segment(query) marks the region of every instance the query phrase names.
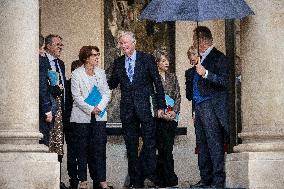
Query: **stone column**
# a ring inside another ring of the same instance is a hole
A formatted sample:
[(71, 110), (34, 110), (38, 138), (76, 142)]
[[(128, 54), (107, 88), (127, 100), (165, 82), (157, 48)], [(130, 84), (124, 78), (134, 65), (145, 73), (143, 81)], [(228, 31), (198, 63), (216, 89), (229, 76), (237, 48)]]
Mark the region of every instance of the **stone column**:
[(0, 20), (1, 24), (0, 31), (0, 38), (1, 44), (0, 49), (1, 53), (0, 66), (0, 153), (0, 188), (16, 189), (21, 188), (37, 189), (42, 188), (51, 189), (59, 188), (59, 165), (56, 154), (47, 153), (47, 147), (38, 144), (38, 141), (41, 136), (38, 129), (38, 92), (39, 88), (38, 83), (38, 62), (39, 8), (37, 0), (0, 0)]
[(283, 81), (284, 71), (284, 47), (283, 43), (284, 39), (284, 1), (280, 0), (273, 0), (269, 1), (263, 0), (247, 0), (256, 15), (241, 20), (241, 56), (243, 64), (242, 75), (242, 123), (243, 129), (240, 135), (242, 139), (243, 143), (234, 148), (235, 153), (231, 154), (227, 156), (226, 167), (227, 178), (226, 183), (228, 187), (263, 188), (283, 188), (284, 184), (284, 92), (284, 85)]

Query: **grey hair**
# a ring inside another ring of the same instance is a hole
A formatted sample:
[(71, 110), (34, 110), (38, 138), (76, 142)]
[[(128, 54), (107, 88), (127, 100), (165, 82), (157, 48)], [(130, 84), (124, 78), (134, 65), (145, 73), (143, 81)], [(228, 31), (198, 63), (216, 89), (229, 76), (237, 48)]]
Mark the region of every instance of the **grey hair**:
[(45, 37), (45, 49), (46, 49), (48, 44), (51, 45), (52, 43), (52, 39), (56, 37), (61, 39), (59, 40), (62, 40), (62, 37), (58, 35), (53, 34), (49, 34), (49, 35)]
[(135, 45), (136, 44), (136, 40), (135, 35), (133, 32), (127, 31), (119, 31), (118, 36), (118, 40), (121, 40), (119, 39), (125, 36), (128, 36), (132, 41)]
[(153, 52), (153, 55), (155, 59), (155, 62), (158, 63), (161, 59), (162, 56), (165, 56), (168, 60), (168, 54), (167, 50), (165, 46), (161, 46), (163, 47), (160, 47)]

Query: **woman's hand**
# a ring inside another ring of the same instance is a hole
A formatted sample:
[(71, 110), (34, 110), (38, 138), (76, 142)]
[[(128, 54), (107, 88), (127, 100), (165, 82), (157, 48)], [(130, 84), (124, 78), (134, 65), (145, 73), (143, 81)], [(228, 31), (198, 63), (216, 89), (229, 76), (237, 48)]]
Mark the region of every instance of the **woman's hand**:
[(157, 117), (158, 115), (158, 118), (162, 118), (164, 114), (164, 110), (160, 109), (158, 111)]
[(97, 106), (95, 107), (94, 108), (92, 112), (92, 114), (98, 115), (101, 111)]
[(174, 120), (176, 116), (176, 113), (174, 111), (170, 111), (167, 113), (172, 120)]

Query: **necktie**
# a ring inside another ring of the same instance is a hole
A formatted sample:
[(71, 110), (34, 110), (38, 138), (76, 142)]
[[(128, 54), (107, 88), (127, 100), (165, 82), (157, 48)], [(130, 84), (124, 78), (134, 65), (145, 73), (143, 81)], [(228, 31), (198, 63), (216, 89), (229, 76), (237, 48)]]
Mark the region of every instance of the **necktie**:
[(129, 79), (132, 83), (134, 72), (133, 66), (132, 63), (132, 59), (130, 58), (127, 59), (128, 65), (128, 70), (127, 70)]
[[(61, 77), (61, 73), (59, 67), (59, 63), (58, 59), (56, 59), (54, 60), (55, 64), (56, 72), (58, 73), (59, 77), (58, 76), (59, 84), (63, 84), (63, 88), (64, 86), (64, 84), (62, 79), (64, 78)], [(61, 103), (64, 110), (65, 110), (65, 105), (64, 107), (65, 99), (65, 90), (63, 90), (63, 95), (62, 99), (63, 97), (63, 102)]]
[(54, 60), (55, 64), (56, 72), (57, 72), (59, 76), (58, 80), (59, 78), (59, 84), (62, 84), (61, 71), (60, 73), (59, 66), (58, 59), (56, 59)]

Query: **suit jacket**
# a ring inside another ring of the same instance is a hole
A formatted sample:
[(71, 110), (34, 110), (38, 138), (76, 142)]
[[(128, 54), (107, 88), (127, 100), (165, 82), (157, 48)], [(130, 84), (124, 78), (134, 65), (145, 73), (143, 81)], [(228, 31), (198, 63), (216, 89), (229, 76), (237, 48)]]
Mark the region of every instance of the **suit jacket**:
[[(174, 73), (166, 72), (165, 75), (165, 79), (161, 79), (163, 86), (165, 94), (170, 96), (175, 102), (173, 109), (176, 113), (180, 112), (180, 106), (181, 100), (180, 89), (177, 77), (176, 76)], [(153, 96), (153, 108), (155, 117), (157, 117), (156, 99), (156, 95), (154, 93)]]
[[(229, 73), (229, 63), (227, 59), (224, 54), (215, 48), (214, 47), (208, 55), (207, 55), (202, 64), (208, 72), (207, 78), (203, 78), (201, 77), (198, 81), (198, 86), (201, 96), (210, 96), (217, 116), (223, 127), (227, 130), (228, 128), (228, 95)], [(193, 79), (195, 71), (195, 67), (192, 67), (185, 72), (186, 82), (186, 98), (191, 101), (193, 97)], [(193, 112), (194, 110), (194, 103), (193, 101)]]
[(180, 89), (179, 85), (178, 80), (175, 74), (168, 72), (166, 72), (165, 79), (166, 80), (162, 80), (163, 85), (165, 92), (165, 94), (169, 95), (171, 98), (175, 100), (175, 103), (173, 109), (176, 113), (180, 112), (180, 106), (181, 100)]
[[(45, 117), (45, 113), (52, 111), (54, 116), (54, 114), (56, 110), (55, 100), (51, 93), (51, 88), (50, 83), (48, 77), (48, 70), (52, 69), (51, 68), (49, 60), (47, 57), (40, 56), (39, 59), (39, 102), (40, 116)], [(64, 87), (66, 82), (65, 73), (65, 66), (63, 61), (59, 59), (58, 61), (61, 72), (63, 77), (62, 80), (64, 83)], [(62, 105), (64, 108), (64, 101), (63, 99), (62, 101)], [(64, 95), (63, 98), (64, 99)]]
[(110, 78), (108, 82), (110, 89), (114, 89), (120, 84), (121, 93), (120, 110), (120, 117), (122, 122), (127, 122), (135, 116), (137, 116), (140, 121), (149, 121), (152, 117), (150, 101), (150, 97), (153, 93), (155, 88), (157, 95), (157, 108), (162, 109), (166, 108), (164, 97), (164, 91), (160, 76), (158, 72), (157, 66), (152, 55), (145, 53), (137, 51), (136, 58), (133, 80), (131, 83), (128, 77), (125, 68), (125, 54), (114, 61), (114, 67)]
[[(84, 101), (89, 95), (92, 90), (93, 87), (94, 86), (90, 84), (87, 74), (86, 74), (84, 66), (81, 66), (72, 72), (71, 79), (71, 88), (72, 96), (74, 101), (70, 119), (70, 122), (83, 123), (90, 123), (91, 121), (91, 113), (95, 107), (88, 104)], [(94, 83), (100, 92), (102, 96), (102, 99), (98, 105), (97, 105), (100, 110), (104, 110), (108, 104), (108, 103), (110, 99), (111, 92), (109, 89), (106, 78), (105, 72), (102, 68), (95, 67), (95, 78), (97, 82), (98, 83)], [(107, 121), (107, 112), (105, 112), (103, 117), (97, 116), (96, 115), (96, 120), (99, 121)]]

